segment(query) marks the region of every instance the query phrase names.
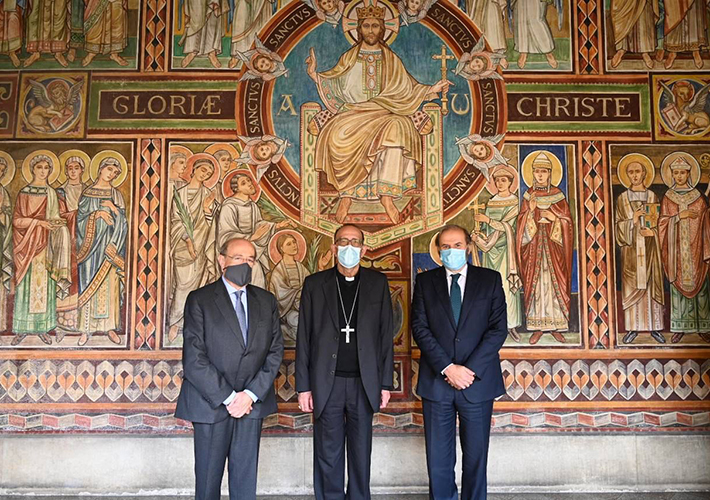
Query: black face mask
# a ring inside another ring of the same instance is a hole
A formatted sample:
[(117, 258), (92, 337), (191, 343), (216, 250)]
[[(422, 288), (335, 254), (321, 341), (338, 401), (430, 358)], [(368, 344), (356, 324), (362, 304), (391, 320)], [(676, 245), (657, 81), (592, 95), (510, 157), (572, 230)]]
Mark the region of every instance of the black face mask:
[(227, 280), (241, 287), (246, 285), (251, 282), (252, 274), (252, 268), (246, 263), (241, 263), (243, 264), (228, 266), (225, 270), (224, 276)]

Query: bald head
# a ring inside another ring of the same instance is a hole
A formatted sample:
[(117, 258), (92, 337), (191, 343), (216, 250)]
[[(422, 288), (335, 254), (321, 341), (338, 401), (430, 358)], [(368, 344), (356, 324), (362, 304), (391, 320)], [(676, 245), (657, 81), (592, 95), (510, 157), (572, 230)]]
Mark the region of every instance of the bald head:
[(229, 266), (246, 263), (253, 267), (256, 256), (256, 249), (252, 242), (243, 238), (233, 238), (224, 242), (220, 249), (220, 254), (218, 257), (218, 261), (223, 272)]

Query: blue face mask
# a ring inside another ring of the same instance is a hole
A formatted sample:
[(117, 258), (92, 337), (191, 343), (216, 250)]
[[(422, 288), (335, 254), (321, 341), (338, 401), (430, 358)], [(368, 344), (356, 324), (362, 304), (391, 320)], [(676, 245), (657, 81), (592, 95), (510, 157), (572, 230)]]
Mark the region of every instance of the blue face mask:
[(466, 263), (467, 259), (466, 250), (464, 249), (449, 248), (441, 251), (440, 254), (441, 260), (445, 267), (451, 271), (455, 271), (461, 269)]
[(345, 246), (338, 246), (338, 261), (344, 268), (350, 269), (358, 265), (360, 261), (360, 249), (356, 248), (351, 245)]

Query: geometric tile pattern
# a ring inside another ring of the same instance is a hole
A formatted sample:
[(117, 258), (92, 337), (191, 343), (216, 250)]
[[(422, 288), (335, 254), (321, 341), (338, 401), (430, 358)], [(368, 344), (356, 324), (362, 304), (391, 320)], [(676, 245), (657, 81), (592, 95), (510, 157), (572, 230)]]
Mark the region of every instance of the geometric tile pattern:
[(162, 72), (166, 70), (166, 48), (165, 44), (166, 38), (167, 0), (146, 0), (144, 12), (145, 26), (144, 33), (145, 37), (142, 71), (146, 72)]
[(603, 348), (608, 349), (610, 345), (609, 330), (608, 275), (606, 243), (606, 233), (603, 173), (602, 150), (598, 142), (591, 142), (583, 141), (582, 148), (583, 192), (584, 214), (584, 246), (586, 257), (586, 290), (588, 305), (587, 314), (589, 337), (589, 347), (593, 349)]
[(160, 207), (160, 166), (162, 141), (158, 139), (140, 141), (140, 171), (138, 225), (137, 266), (137, 283), (135, 311), (136, 311), (134, 349), (156, 349), (156, 329), (157, 325), (159, 241), (160, 221), (161, 214)]
[[(655, 360), (502, 360), (501, 365), (507, 395), (500, 400), (517, 402), (538, 401), (697, 401), (710, 399), (710, 360)], [(23, 403), (95, 403), (109, 409), (111, 403), (175, 403), (182, 381), (182, 362), (177, 360), (4, 360), (0, 361), (0, 404)], [(282, 403), (295, 401), (294, 371), (296, 362), (288, 359), (281, 367), (275, 383), (278, 399)]]
[(599, 6), (597, 0), (577, 0), (577, 6), (578, 44), (579, 50), (578, 67), (580, 75), (596, 75), (600, 73), (599, 63), (600, 47), (599, 12)]
[[(694, 430), (699, 431), (710, 429), (710, 412), (686, 412), (674, 411), (665, 413), (645, 412), (558, 412), (535, 411), (528, 413), (494, 413), (492, 424), (493, 433), (509, 430), (543, 431), (566, 430), (617, 430), (640, 431), (651, 429), (670, 431)], [(191, 432), (191, 423), (167, 414), (152, 414), (148, 413), (130, 414), (111, 413), (101, 414), (88, 414), (74, 413), (58, 415), (40, 414), (0, 414), (0, 432), (12, 433), (71, 432), (82, 432), (95, 431), (110, 432), (163, 433), (170, 434)], [(424, 423), (420, 412), (401, 413), (376, 413), (373, 422), (376, 432), (385, 433), (389, 431), (421, 431)], [(313, 428), (311, 414), (274, 414), (263, 420), (266, 433), (307, 432)]]

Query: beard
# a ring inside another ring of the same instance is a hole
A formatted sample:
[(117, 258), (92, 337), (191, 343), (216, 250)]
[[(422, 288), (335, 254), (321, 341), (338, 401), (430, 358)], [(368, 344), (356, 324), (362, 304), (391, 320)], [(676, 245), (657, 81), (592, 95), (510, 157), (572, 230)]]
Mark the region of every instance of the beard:
[(368, 35), (363, 35), (363, 38), (365, 42), (369, 45), (374, 45), (378, 43), (380, 41), (381, 37), (377, 34), (366, 34)]

